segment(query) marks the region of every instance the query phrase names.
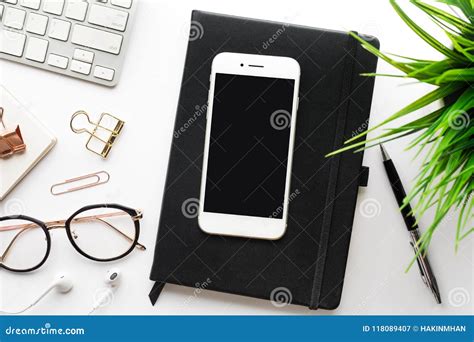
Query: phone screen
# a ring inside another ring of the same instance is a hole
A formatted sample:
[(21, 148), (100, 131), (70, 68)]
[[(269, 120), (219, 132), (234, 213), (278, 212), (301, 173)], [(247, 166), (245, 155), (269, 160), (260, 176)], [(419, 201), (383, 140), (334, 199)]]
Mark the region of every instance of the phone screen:
[(209, 212), (281, 219), (283, 215), (283, 207), (290, 140), (290, 126), (295, 84), (295, 80), (287, 79), (216, 73), (209, 147), (204, 211)]

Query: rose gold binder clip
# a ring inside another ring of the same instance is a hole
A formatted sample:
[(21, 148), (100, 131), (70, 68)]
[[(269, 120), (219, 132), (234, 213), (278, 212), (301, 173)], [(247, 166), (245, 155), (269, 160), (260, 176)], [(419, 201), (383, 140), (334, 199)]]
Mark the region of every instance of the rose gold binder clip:
[[(105, 171), (101, 171), (81, 176), (66, 180), (60, 183), (52, 185), (50, 189), (51, 194), (56, 196), (81, 190), (89, 188), (98, 186), (109, 182), (111, 176)], [(73, 184), (78, 184), (72, 187), (69, 186)]]
[(0, 122), (3, 127), (3, 130), (0, 130), (0, 158), (7, 158), (15, 154), (24, 152), (26, 150), (26, 146), (23, 139), (19, 125), (13, 130), (7, 130), (3, 120), (4, 110), (1, 106), (0, 108)]
[[(70, 126), (73, 132), (78, 134), (85, 133), (91, 135), (86, 144), (86, 149), (100, 156), (105, 159), (109, 154), (115, 141), (121, 132), (125, 123), (125, 122), (110, 114), (106, 113), (102, 113), (97, 124), (91, 121), (88, 114), (84, 111), (78, 111), (71, 116)], [(85, 117), (86, 123), (90, 125), (92, 129), (74, 127), (74, 121), (77, 121), (81, 117)]]

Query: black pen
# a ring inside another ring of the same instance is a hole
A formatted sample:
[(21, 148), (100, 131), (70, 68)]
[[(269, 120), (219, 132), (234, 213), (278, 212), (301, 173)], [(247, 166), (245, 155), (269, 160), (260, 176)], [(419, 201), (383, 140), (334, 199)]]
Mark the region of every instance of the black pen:
[[(441, 304), (441, 299), (439, 290), (436, 279), (433, 273), (429, 262), (426, 253), (419, 253), (418, 244), (417, 246), (420, 236), (419, 229), (415, 218), (411, 212), (412, 210), (409, 203), (400, 210), (410, 235), (410, 243), (414, 250), (415, 254), (418, 254), (417, 262), (421, 275), (422, 279), (426, 286), (430, 288), (438, 304)], [(406, 194), (397, 171), (393, 162), (382, 144), (380, 144), (383, 160), (383, 162), (386, 172), (399, 207), (402, 207)]]

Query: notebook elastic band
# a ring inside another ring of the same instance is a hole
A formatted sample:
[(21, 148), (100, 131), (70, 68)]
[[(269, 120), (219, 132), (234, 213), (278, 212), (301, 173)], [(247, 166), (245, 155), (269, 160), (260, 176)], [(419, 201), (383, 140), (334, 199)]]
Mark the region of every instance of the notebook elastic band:
[[(330, 168), (330, 172), (327, 195), (325, 203), (323, 221), (320, 238), (320, 247), (319, 247), (313, 282), (310, 305), (309, 309), (318, 309), (323, 298), (321, 298), (323, 278), (325, 269), (326, 259), (333, 212), (334, 204), (337, 195), (336, 190), (339, 171), (340, 153), (332, 157)], [(349, 36), (348, 41), (348, 46), (349, 50), (345, 59), (344, 66), (343, 82), (340, 101), (341, 105), (338, 111), (338, 114), (333, 150), (335, 150), (343, 144), (346, 124), (346, 120), (348, 113), (349, 98), (352, 85), (352, 80), (357, 40)]]

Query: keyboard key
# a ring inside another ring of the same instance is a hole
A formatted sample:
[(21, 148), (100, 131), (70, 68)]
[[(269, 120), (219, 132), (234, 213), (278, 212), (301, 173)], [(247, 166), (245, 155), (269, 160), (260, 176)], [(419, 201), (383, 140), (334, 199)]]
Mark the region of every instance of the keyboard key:
[(124, 32), (127, 24), (128, 17), (128, 13), (124, 11), (111, 8), (99, 5), (92, 5), (90, 11), (88, 21), (93, 24), (101, 26), (120, 31)]
[(39, 15), (34, 13), (29, 13), (28, 18), (26, 26), (26, 31), (29, 32), (41, 35), (45, 35), (48, 21), (48, 17), (43, 15)]
[(29, 8), (37, 10), (41, 7), (40, 6), (41, 0), (21, 0), (21, 6), (28, 8)]
[(88, 63), (92, 63), (94, 58), (94, 53), (92, 52), (80, 49), (75, 49), (73, 58), (76, 60), (82, 61)]
[(64, 5), (64, 0), (44, 0), (43, 11), (47, 13), (58, 15), (61, 15), (63, 11)]
[(66, 69), (67, 68), (69, 59), (66, 57), (54, 54), (50, 54), (48, 58), (48, 62), (47, 63), (52, 66), (57, 67), (62, 69)]
[(60, 40), (65, 41), (69, 40), (68, 39), (71, 25), (71, 23), (63, 20), (57, 19), (52, 19), (49, 31), (49, 37)]
[(68, 0), (65, 15), (68, 18), (77, 20), (82, 21), (86, 20), (85, 19), (88, 6), (88, 2), (80, 0)]
[(25, 58), (42, 63), (45, 61), (46, 55), (48, 48), (49, 43), (47, 40), (41, 39), (34, 37), (29, 37), (25, 55)]
[(8, 27), (14, 28), (20, 30), (23, 28), (24, 23), (26, 15), (26, 11), (10, 7), (8, 8), (7, 9), (6, 14), (4, 20), (4, 25)]
[(24, 47), (26, 39), (26, 35), (20, 33), (4, 30), (0, 30), (0, 52), (11, 55), (19, 57), (23, 56)]
[(117, 55), (120, 53), (123, 37), (123, 36), (117, 34), (111, 33), (104, 31), (81, 25), (75, 25), (73, 32), (71, 42), (75, 44), (102, 51)]
[(91, 64), (75, 60), (72, 60), (71, 65), (71, 70), (75, 72), (87, 75), (89, 75), (91, 70)]
[(115, 6), (126, 8), (128, 9), (131, 8), (132, 2), (132, 0), (111, 0), (111, 4)]
[(108, 81), (112, 81), (114, 77), (115, 72), (116, 71), (112, 69), (99, 66), (96, 66), (94, 70), (94, 77), (101, 79), (107, 80)]
[(7, 0), (4, 2), (11, 4), (17, 4), (17, 0)]

